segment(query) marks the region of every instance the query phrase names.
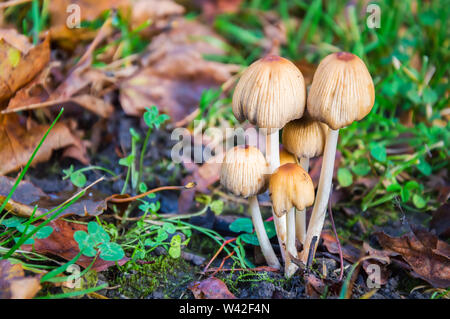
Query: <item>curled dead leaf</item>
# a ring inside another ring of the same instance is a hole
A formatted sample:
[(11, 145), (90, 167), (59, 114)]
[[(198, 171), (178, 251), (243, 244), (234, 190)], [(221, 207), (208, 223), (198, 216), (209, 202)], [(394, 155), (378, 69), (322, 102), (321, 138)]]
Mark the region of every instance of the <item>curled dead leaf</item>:
[[(12, 45), (3, 38), (0, 37), (0, 101), (4, 101), (10, 97), (20, 88), (29, 82), (48, 64), (50, 57), (50, 37), (47, 35), (44, 41), (38, 45), (29, 49), (23, 40), (15, 41)], [(18, 33), (17, 35), (18, 38), (22, 39)], [(17, 45), (22, 49), (16, 49)]]
[[(31, 129), (26, 129), (22, 119), (16, 114), (0, 115), (0, 144), (2, 147), (0, 150), (0, 157), (3, 161), (0, 167), (0, 175), (6, 174), (22, 167), (26, 164), (42, 137), (48, 129), (48, 125), (39, 125), (32, 123)], [(80, 139), (75, 136), (65, 124), (61, 123), (56, 123), (34, 158), (32, 164), (47, 161), (54, 150), (72, 146), (77, 147), (78, 153), (71, 153), (81, 162), (87, 165), (89, 161), (87, 157), (85, 148)]]
[(380, 243), (385, 249), (399, 254), (411, 267), (413, 271), (412, 275), (420, 278), (430, 283), (435, 287), (446, 288), (450, 286), (450, 245), (440, 240), (434, 235), (421, 228), (413, 228), (411, 232), (399, 237), (392, 237), (382, 232), (376, 233), (377, 238)]
[(224, 282), (219, 279), (215, 277), (210, 277), (204, 280), (191, 283), (188, 288), (190, 289), (196, 299), (237, 299), (228, 289)]

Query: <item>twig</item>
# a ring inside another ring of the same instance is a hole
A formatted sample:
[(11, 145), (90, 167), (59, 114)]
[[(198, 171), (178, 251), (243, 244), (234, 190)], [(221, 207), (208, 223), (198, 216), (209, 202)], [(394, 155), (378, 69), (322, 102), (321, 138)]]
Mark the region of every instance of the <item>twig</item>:
[(220, 265), (217, 269), (211, 276), (213, 276), (220, 271), (223, 267), (225, 263), (225, 261), (234, 255), (235, 251), (234, 250), (224, 258), (223, 259)]
[[(228, 271), (232, 272), (237, 271), (262, 271), (279, 272), (279, 269), (267, 266), (260, 266), (262, 267), (248, 268), (235, 268), (231, 269), (223, 268), (218, 271), (224, 271), (222, 272)], [(211, 268), (207, 270), (205, 271), (207, 272), (214, 272), (218, 270), (217, 268)]]
[(114, 198), (117, 196), (122, 196), (124, 195), (115, 194), (110, 196), (105, 199), (105, 202), (122, 203), (126, 202), (130, 202), (140, 198), (142, 198), (152, 193), (153, 193), (165, 190), (178, 190), (189, 189), (194, 187), (197, 185), (194, 183), (189, 183), (183, 186), (166, 186), (160, 187), (153, 189), (141, 194), (126, 198)]
[(208, 269), (211, 264), (217, 257), (227, 244), (228, 244), (236, 240), (238, 238), (236, 237), (230, 239), (225, 241), (221, 246), (216, 253), (208, 263), (204, 269), (203, 272), (205, 273)]

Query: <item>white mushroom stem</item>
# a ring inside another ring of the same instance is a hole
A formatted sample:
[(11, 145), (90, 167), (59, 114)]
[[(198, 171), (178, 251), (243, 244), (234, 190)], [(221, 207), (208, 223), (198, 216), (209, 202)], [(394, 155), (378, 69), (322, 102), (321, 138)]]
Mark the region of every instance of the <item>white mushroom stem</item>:
[(311, 243), (314, 237), (316, 237), (315, 245), (312, 249), (312, 257), (314, 257), (324, 223), (326, 212), (328, 202), (331, 188), (334, 166), (336, 150), (339, 132), (339, 130), (332, 130), (331, 127), (328, 131), (324, 152), (316, 199), (309, 224), (303, 251), (302, 250), (301, 259), (304, 264), (307, 264)]
[(288, 278), (292, 276), (295, 272), (297, 270), (298, 266), (293, 263), (291, 257), (297, 258), (297, 251), (295, 242), (296, 236), (296, 223), (295, 208), (293, 207), (286, 215), (287, 238), (286, 241), (286, 250), (287, 250), (285, 262), (285, 276)]
[(255, 230), (261, 249), (263, 255), (266, 261), (269, 266), (278, 269), (282, 268), (275, 253), (272, 247), (269, 239), (266, 232), (263, 221), (260, 211), (259, 204), (256, 196), (252, 196), (248, 198), (249, 203), (249, 207), (251, 214), (253, 223)]
[[(266, 134), (266, 159), (269, 164), (270, 168), (270, 173), (272, 173), (280, 166), (279, 149), (279, 131), (277, 130), (271, 134)], [(281, 251), (282, 259), (285, 260), (286, 238), (286, 216), (284, 215), (281, 217), (277, 217), (273, 210), (272, 211), (273, 217), (276, 231)]]
[[(306, 236), (306, 209), (299, 211), (297, 209), (296, 214), (295, 220), (296, 226), (296, 237), (303, 246), (305, 244)], [(300, 162), (300, 164), (305, 171), (308, 172), (309, 168), (309, 158), (305, 157), (301, 157)]]

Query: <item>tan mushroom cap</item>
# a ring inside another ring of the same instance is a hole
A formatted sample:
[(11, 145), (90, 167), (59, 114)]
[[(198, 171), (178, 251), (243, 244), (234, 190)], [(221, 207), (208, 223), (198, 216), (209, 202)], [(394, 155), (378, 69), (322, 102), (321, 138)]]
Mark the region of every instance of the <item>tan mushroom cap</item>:
[(324, 123), (311, 119), (310, 117), (304, 116), (303, 118), (289, 122), (283, 129), (282, 138), (282, 142), (287, 151), (293, 154), (299, 158), (303, 157), (310, 158), (322, 155), (325, 145), (328, 128)]
[(371, 110), (374, 104), (375, 95), (373, 82), (365, 64), (361, 59), (352, 53), (344, 52), (339, 52), (328, 55), (321, 61), (314, 75), (313, 81), (309, 91), (307, 102), (308, 113), (315, 119), (324, 122), (331, 128), (335, 130), (346, 126), (365, 117)]
[(228, 151), (225, 155), (221, 168), (220, 177), (220, 181), (223, 187), (237, 196), (245, 197), (253, 196), (263, 192), (266, 190), (268, 182), (268, 169), (269, 167), (264, 156), (258, 148), (249, 146), (236, 146)]
[(283, 145), (280, 149), (279, 155), (280, 157), (280, 166), (285, 164), (288, 163), (297, 163), (295, 158), (293, 154), (289, 153), (285, 148)]
[(312, 180), (306, 171), (299, 165), (293, 163), (289, 163), (281, 166), (270, 176), (269, 189), (274, 211), (277, 216), (280, 217), (290, 210), (293, 206), (298, 210), (302, 210), (310, 206), (314, 203), (314, 188)]
[(305, 109), (306, 96), (306, 92), (303, 75), (300, 71), (293, 63), (286, 59), (275, 55), (268, 55), (250, 65), (243, 73), (235, 89), (233, 97), (233, 112), (236, 118), (241, 122), (247, 120), (251, 123), (259, 127), (268, 129), (268, 133), (272, 133), (281, 128), (289, 121), (302, 117)]

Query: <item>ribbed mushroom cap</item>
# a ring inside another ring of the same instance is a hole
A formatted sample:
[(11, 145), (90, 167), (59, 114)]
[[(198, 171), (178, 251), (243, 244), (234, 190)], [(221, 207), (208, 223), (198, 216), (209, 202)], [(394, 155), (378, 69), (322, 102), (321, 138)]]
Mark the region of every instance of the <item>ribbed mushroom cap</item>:
[(363, 61), (355, 55), (347, 52), (339, 52), (328, 55), (321, 61), (314, 75), (313, 81), (309, 91), (307, 102), (308, 113), (315, 119), (324, 122), (331, 128), (335, 130), (346, 126), (365, 117), (371, 110), (374, 104), (375, 95), (373, 81)]
[(280, 166), (285, 164), (288, 163), (296, 163), (296, 160), (293, 154), (289, 153), (285, 148), (284, 146), (280, 148), (280, 154), (279, 152), (280, 160)]
[(324, 123), (315, 120), (305, 116), (300, 119), (289, 122), (283, 129), (282, 138), (282, 142), (286, 150), (298, 157), (298, 158), (303, 157), (310, 158), (322, 155), (325, 145), (326, 139), (326, 135), (328, 128)]
[(289, 121), (302, 117), (305, 108), (306, 96), (306, 92), (303, 75), (300, 71), (293, 63), (286, 59), (275, 55), (268, 55), (250, 65), (243, 73), (235, 89), (233, 97), (233, 112), (236, 118), (241, 122), (247, 120), (251, 123), (259, 127), (268, 129), (268, 133), (272, 133), (281, 128)]
[(269, 189), (274, 211), (279, 218), (293, 207), (302, 210), (312, 205), (314, 201), (314, 188), (312, 180), (306, 171), (300, 166), (300, 165), (289, 163), (281, 166), (270, 176)]
[(222, 186), (237, 196), (245, 197), (253, 196), (265, 191), (268, 183), (268, 169), (269, 167), (264, 156), (258, 148), (249, 146), (236, 146), (228, 151), (225, 155), (221, 168), (220, 179)]

